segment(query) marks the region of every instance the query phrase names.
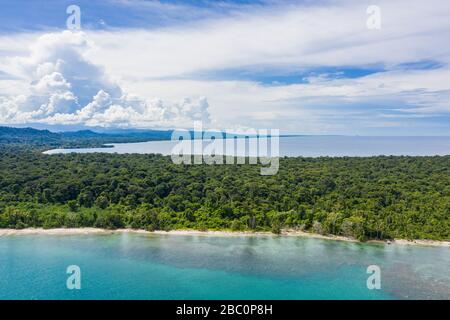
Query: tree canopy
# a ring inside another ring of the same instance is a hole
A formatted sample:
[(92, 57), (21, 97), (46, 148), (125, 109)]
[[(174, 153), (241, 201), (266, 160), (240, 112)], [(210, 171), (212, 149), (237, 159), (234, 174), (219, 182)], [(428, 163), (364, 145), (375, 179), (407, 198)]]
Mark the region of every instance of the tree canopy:
[(164, 230), (186, 228), (198, 229), (265, 230), (277, 233), (283, 228), (298, 229), (320, 233), (350, 236), (363, 240), (397, 238), (449, 239), (450, 223), (450, 156), (421, 157), (313, 158), (281, 158), (279, 174), (272, 176), (261, 176), (257, 165), (174, 165), (169, 157), (159, 155), (91, 153), (87, 154), (45, 155), (33, 149), (4, 147), (0, 149), (0, 228), (61, 227), (143, 228), (149, 230)]

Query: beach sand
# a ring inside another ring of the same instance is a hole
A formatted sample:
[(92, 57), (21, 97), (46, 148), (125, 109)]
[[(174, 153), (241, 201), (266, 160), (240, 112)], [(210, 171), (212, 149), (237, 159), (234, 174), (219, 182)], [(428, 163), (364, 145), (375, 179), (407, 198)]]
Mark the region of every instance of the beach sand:
[[(133, 233), (155, 235), (176, 235), (215, 236), (279, 236), (268, 232), (228, 231), (210, 231), (188, 230), (154, 231), (149, 231), (137, 229), (124, 229), (110, 230), (98, 228), (60, 228), (52, 229), (30, 228), (24, 229), (0, 229), (0, 237), (4, 236), (19, 235), (34, 235), (38, 234), (47, 235), (77, 235), (100, 234), (127, 233)], [(450, 247), (450, 241), (418, 240), (412, 240), (396, 239), (391, 241), (370, 240), (366, 243), (377, 243), (389, 245), (389, 244), (408, 245), (435, 246), (446, 247)], [(280, 236), (294, 236), (330, 240), (356, 242), (360, 241), (349, 237), (329, 235), (323, 235), (295, 230), (283, 230)]]

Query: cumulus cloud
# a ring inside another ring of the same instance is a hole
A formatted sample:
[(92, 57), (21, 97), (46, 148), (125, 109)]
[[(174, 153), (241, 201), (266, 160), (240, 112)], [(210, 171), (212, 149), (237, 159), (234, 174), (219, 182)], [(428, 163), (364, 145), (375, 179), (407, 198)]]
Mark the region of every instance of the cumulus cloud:
[[(281, 1), (279, 6), (263, 5), (218, 16), (207, 17), (179, 25), (175, 23), (145, 27), (86, 29), (86, 34), (54, 33), (44, 35), (36, 42), (37, 32), (0, 35), (0, 122), (35, 122), (113, 126), (192, 126), (193, 119), (211, 119), (212, 126), (226, 128), (234, 126), (280, 128), (290, 132), (344, 134), (385, 133), (384, 127), (399, 128), (388, 132), (407, 134), (449, 134), (450, 106), (450, 18), (450, 4), (441, 0), (379, 0), (382, 21), (381, 30), (369, 30), (366, 25), (368, 4), (347, 0), (326, 0), (322, 1)], [(339, 70), (374, 70), (364, 75), (337, 74)], [(299, 77), (277, 83), (278, 72), (288, 78)], [(25, 44), (35, 42), (30, 51), (24, 51)], [(148, 5), (147, 2), (133, 2), (133, 6)], [(5, 60), (7, 56), (24, 56)], [(369, 131), (365, 128), (382, 128)]]
[[(145, 30), (126, 29), (119, 32), (114, 30), (97, 32), (92, 36), (99, 45), (98, 50), (90, 54), (91, 58), (101, 64), (108, 64), (117, 72), (134, 78), (169, 77), (184, 75), (203, 71), (259, 65), (275, 65), (293, 68), (333, 66), (365, 66), (375, 64), (391, 66), (401, 63), (435, 58), (450, 63), (448, 39), (450, 35), (450, 5), (440, 0), (430, 0), (425, 2), (421, 0), (379, 0), (375, 2), (381, 9), (382, 26), (380, 30), (370, 30), (366, 27), (368, 2), (357, 3), (353, 0), (324, 0), (322, 1), (294, 1), (288, 6), (270, 7), (266, 10), (251, 10), (221, 19), (211, 19), (195, 24)], [(131, 54), (135, 59), (119, 59), (125, 54)], [(151, 63), (142, 64), (138, 62), (151, 60)], [(117, 43), (127, 43), (127, 46), (118, 46)]]
[(33, 43), (27, 56), (9, 58), (10, 68), (17, 75), (29, 83), (27, 91), (19, 95), (6, 96), (0, 97), (0, 123), (25, 123), (74, 124), (90, 126), (117, 127), (192, 126), (192, 120), (201, 120), (208, 123), (210, 119), (207, 99), (203, 96), (195, 98), (185, 98), (178, 102), (167, 102), (157, 98), (148, 100), (126, 92), (105, 72), (104, 68), (92, 63), (86, 58), (86, 54), (94, 45), (83, 32), (64, 31), (57, 33), (49, 33), (41, 36)]

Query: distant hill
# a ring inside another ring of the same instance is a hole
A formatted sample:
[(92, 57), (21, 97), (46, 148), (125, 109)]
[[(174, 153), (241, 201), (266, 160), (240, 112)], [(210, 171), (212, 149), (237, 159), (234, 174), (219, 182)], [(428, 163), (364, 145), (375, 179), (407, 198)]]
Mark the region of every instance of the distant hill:
[(39, 130), (31, 128), (18, 128), (4, 127), (0, 127), (0, 144), (30, 144), (35, 145), (52, 144), (60, 142), (62, 138), (60, 134), (54, 133), (47, 130)]
[(156, 140), (170, 140), (172, 131), (151, 130), (139, 131), (128, 131), (124, 130), (119, 133), (99, 133), (89, 130), (61, 132), (52, 132), (48, 130), (40, 130), (32, 128), (17, 128), (0, 126), (0, 145), (23, 145), (53, 147), (96, 147), (104, 145), (106, 143), (114, 143), (137, 142)]
[[(152, 130), (130, 129), (122, 129), (106, 130), (102, 132), (97, 132), (90, 130), (55, 132), (31, 128), (20, 128), (0, 126), (0, 146), (9, 145), (15, 145), (52, 148), (73, 148), (100, 147), (110, 143), (120, 143), (139, 142), (163, 140), (170, 140), (173, 130)], [(244, 137), (249, 136), (244, 134), (236, 134), (235, 137)], [(193, 131), (189, 131), (192, 137), (194, 137)], [(210, 133), (221, 134), (221, 133), (211, 131)]]

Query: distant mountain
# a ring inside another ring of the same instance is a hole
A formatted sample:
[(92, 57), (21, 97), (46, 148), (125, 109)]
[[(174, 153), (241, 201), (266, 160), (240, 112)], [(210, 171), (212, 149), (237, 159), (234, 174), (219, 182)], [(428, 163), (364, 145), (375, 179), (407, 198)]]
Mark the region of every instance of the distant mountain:
[(81, 130), (79, 131), (73, 131), (63, 132), (59, 132), (60, 135), (67, 137), (95, 137), (104, 136), (104, 134), (99, 133), (89, 130)]
[(0, 145), (23, 145), (53, 147), (96, 147), (101, 146), (107, 143), (115, 143), (138, 142), (157, 140), (170, 140), (172, 131), (151, 130), (139, 131), (128, 131), (124, 130), (119, 133), (100, 133), (89, 130), (58, 132), (52, 132), (48, 130), (40, 130), (32, 128), (24, 128), (0, 127)]
[(0, 127), (0, 144), (29, 144), (36, 145), (47, 144), (51, 144), (59, 142), (61, 138), (60, 134), (54, 133), (47, 130), (39, 130), (31, 128), (18, 128), (4, 127)]
[[(170, 140), (172, 135), (173, 130), (152, 130), (130, 129), (124, 129), (104, 130), (100, 132), (89, 130), (54, 132), (47, 130), (42, 130), (31, 128), (20, 128), (0, 126), (0, 145), (15, 145), (56, 148), (99, 147), (109, 143), (120, 143), (139, 142), (163, 140)], [(244, 134), (236, 134), (235, 137), (244, 137), (249, 136)], [(192, 138), (195, 138), (192, 129), (190, 132)], [(217, 135), (222, 134), (217, 132), (209, 132)]]

